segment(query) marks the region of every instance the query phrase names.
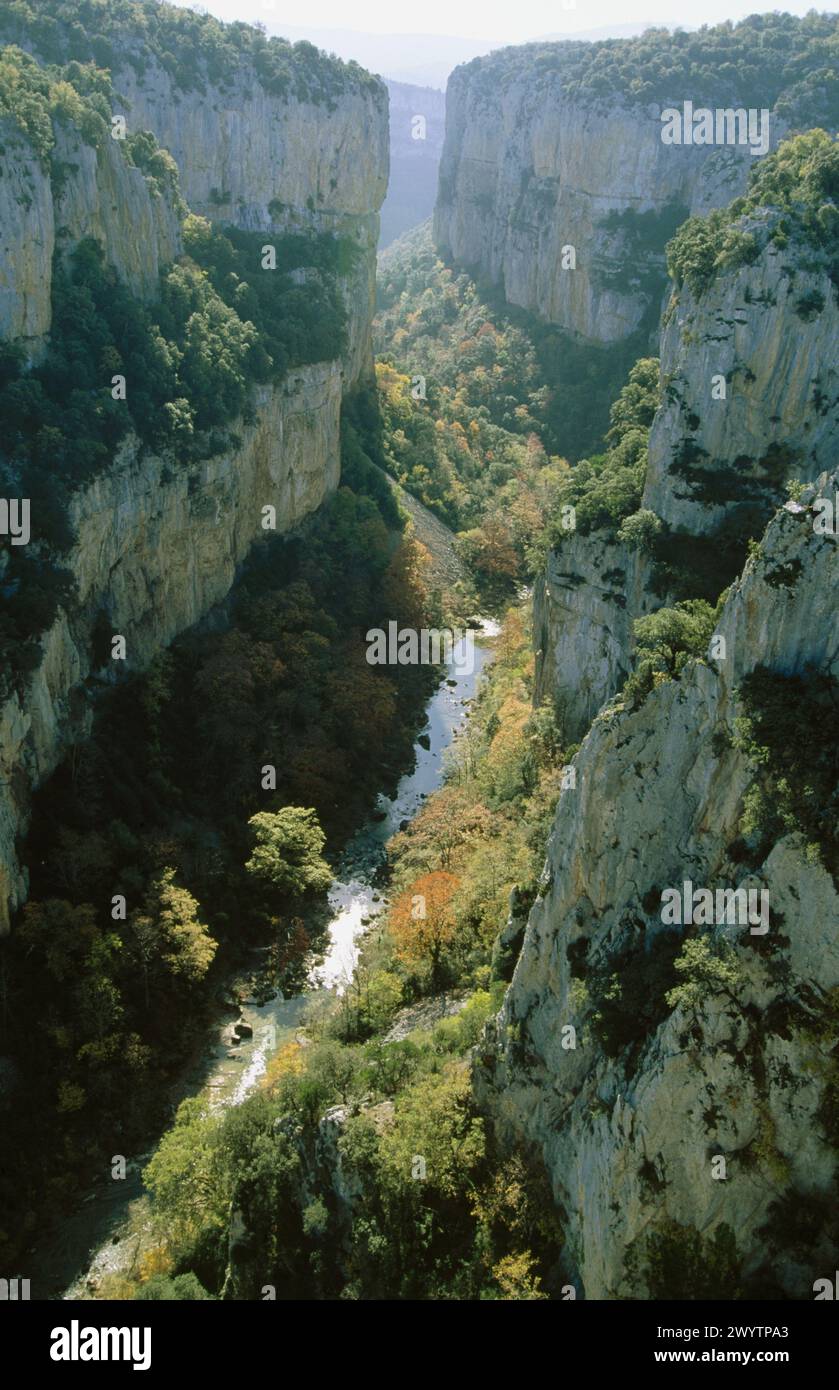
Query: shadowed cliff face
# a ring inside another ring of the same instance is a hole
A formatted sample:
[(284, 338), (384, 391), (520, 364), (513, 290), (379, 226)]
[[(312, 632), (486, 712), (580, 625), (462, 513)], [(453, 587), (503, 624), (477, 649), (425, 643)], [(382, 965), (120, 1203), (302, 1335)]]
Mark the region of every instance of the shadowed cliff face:
[(384, 249), (405, 232), (427, 220), (434, 210), (439, 166), (443, 145), (445, 122), (445, 93), (429, 88), (388, 81), (390, 133), (390, 174), (387, 197), (382, 208), (380, 248)]
[(43, 641), (43, 658), (23, 696), (13, 696), (0, 707), (0, 777), (6, 784), (0, 803), (0, 848), (4, 877), (0, 882), (11, 910), (25, 896), (25, 880), (17, 870), (14, 844), (28, 817), (29, 792), (51, 774), (69, 743), (88, 734), (93, 711), (83, 687), (92, 672), (91, 632), (99, 614), (107, 613), (110, 626), (127, 638), (127, 671), (143, 669), (155, 654), (224, 599), (233, 583), (237, 568), (263, 531), (263, 506), (275, 506), (278, 531), (288, 530), (317, 508), (338, 483), (340, 472), (340, 416), (342, 376), (339, 362), (296, 368), (280, 386), (259, 388), (256, 396), (257, 424), (243, 429), (241, 446), (188, 469), (173, 470), (170, 462), (138, 448), (134, 440), (123, 446), (109, 471), (74, 496), (71, 511), (78, 539), (66, 563), (78, 582), (78, 601), (71, 614), (62, 611)]
[[(275, 508), (275, 530), (286, 531), (312, 512), (337, 485), (340, 472), (340, 413), (342, 396), (373, 369), (371, 336), (378, 215), (388, 176), (387, 111), (385, 87), (368, 79), (344, 82), (334, 100), (323, 103), (269, 95), (245, 63), (225, 85), (183, 92), (152, 58), (141, 76), (127, 63), (114, 73), (115, 111), (124, 110), (128, 136), (148, 128), (177, 159), (181, 191), (193, 211), (266, 234), (327, 232), (352, 241), (360, 251), (339, 283), (347, 314), (347, 346), (342, 358), (292, 370), (282, 382), (253, 390), (254, 424), (239, 422), (224, 453), (196, 465), (153, 456), (130, 437), (105, 473), (72, 496), (71, 513), (78, 540), (64, 563), (77, 583), (78, 603), (58, 617), (43, 639), (43, 660), (21, 694), (12, 695), (0, 711), (0, 930), (26, 894), (26, 882), (17, 864), (14, 841), (26, 829), (30, 791), (53, 771), (71, 740), (87, 733), (91, 714), (84, 686), (92, 671), (91, 633), (99, 614), (127, 639), (127, 669), (137, 669), (224, 598), (251, 545), (263, 533), (263, 507)], [(3, 121), (6, 175), (0, 182), (0, 334), (35, 358), (41, 354), (50, 326), (54, 253), (68, 253), (86, 236), (100, 240), (108, 262), (136, 297), (149, 302), (159, 292), (159, 270), (181, 255), (181, 206), (175, 190), (148, 178), (126, 158), (119, 139), (88, 145), (68, 123), (56, 122), (51, 172), (16, 125)]]
[[(761, 664), (782, 677), (802, 676), (810, 665), (830, 679), (839, 676), (839, 628), (835, 608), (839, 561), (836, 538), (814, 527), (816, 497), (833, 500), (839, 481), (835, 471), (777, 514), (725, 606), (717, 628), (726, 641), (726, 660), (692, 663), (678, 681), (664, 681), (634, 712), (614, 710), (597, 717), (574, 761), (577, 782), (560, 795), (539, 896), (530, 916), (512, 983), (476, 1072), (476, 1090), (503, 1134), (527, 1141), (543, 1156), (567, 1224), (569, 1272), (588, 1298), (644, 1297), (644, 1242), (667, 1218), (707, 1234), (726, 1221), (734, 1231), (747, 1276), (769, 1265), (773, 1279), (791, 1298), (807, 1298), (829, 1252), (821, 1233), (808, 1251), (773, 1246), (773, 1233), (764, 1229), (773, 1201), (793, 1191), (824, 1201), (829, 1196), (836, 1159), (825, 1108), (833, 1073), (819, 1043), (823, 1002), (839, 982), (839, 898), (832, 876), (794, 828), (746, 862), (737, 849), (745, 793), (757, 774), (737, 736), (743, 680)], [(711, 887), (743, 885), (767, 891), (771, 923), (764, 937), (733, 926), (679, 927), (670, 955), (662, 946), (661, 889), (688, 880)], [(693, 995), (674, 1005), (665, 995), (682, 978), (671, 963), (686, 934), (702, 937), (731, 965), (731, 975), (706, 976)], [(713, 1155), (727, 1159), (726, 1181), (712, 1180)], [(633, 1248), (642, 1271), (631, 1274)], [(576, 1043), (569, 1047), (567, 1025), (576, 1030)]]

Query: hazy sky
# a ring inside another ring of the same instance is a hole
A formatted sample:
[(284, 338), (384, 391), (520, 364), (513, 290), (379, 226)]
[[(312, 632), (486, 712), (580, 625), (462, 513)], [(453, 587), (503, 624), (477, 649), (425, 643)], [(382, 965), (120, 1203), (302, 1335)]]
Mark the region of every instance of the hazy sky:
[[(349, 29), (380, 33), (445, 34), (516, 43), (549, 33), (598, 28), (605, 25), (642, 22), (695, 26), (777, 9), (801, 15), (813, 8), (832, 11), (836, 4), (814, 4), (812, 0), (789, 0), (782, 4), (762, 3), (758, 0), (705, 0), (699, 5), (688, 5), (678, 0), (416, 0), (398, 4), (391, 0), (299, 0), (296, 4), (283, 0), (207, 0), (202, 4), (190, 4), (190, 8), (204, 9), (224, 20), (264, 21), (270, 30), (281, 31), (283, 22), (297, 27)], [(174, 0), (183, 5), (187, 0)]]

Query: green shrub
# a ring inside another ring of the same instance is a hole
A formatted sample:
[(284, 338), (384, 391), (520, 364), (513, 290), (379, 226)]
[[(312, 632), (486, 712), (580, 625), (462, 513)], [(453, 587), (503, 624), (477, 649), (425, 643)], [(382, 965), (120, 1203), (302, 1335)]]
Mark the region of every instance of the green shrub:
[[(593, 531), (602, 531), (615, 536), (624, 521), (638, 511), (646, 476), (649, 428), (660, 398), (658, 358), (640, 359), (630, 372), (628, 381), (610, 410), (610, 428), (606, 436), (607, 453), (578, 464), (560, 485), (557, 496), (560, 506), (573, 505), (576, 513), (576, 532), (585, 535)], [(552, 530), (553, 545), (560, 547), (563, 539), (575, 533), (565, 531), (558, 519)]]
[(811, 322), (824, 310), (825, 302), (824, 295), (819, 291), (814, 289), (808, 291), (796, 301), (795, 310), (798, 316), (805, 322)]
[[(687, 285), (695, 296), (701, 296), (721, 271), (754, 262), (770, 239), (785, 247), (793, 238), (801, 247), (820, 252), (820, 261), (836, 284), (839, 277), (839, 144), (823, 130), (818, 129), (790, 138), (751, 168), (748, 192), (725, 209), (712, 211), (707, 217), (692, 217), (685, 222), (667, 248), (668, 269), (677, 286)], [(812, 292), (799, 301), (799, 315), (806, 320), (820, 312), (819, 294)], [(771, 217), (762, 217), (759, 231), (747, 230), (743, 224), (755, 218), (760, 209), (772, 209)]]
[(210, 1300), (213, 1296), (206, 1291), (193, 1272), (172, 1276), (156, 1275), (141, 1284), (134, 1295), (134, 1301), (197, 1301)]
[(714, 530), (698, 535), (664, 526), (653, 541), (654, 566), (650, 587), (659, 596), (671, 595), (678, 600), (701, 598), (710, 603), (716, 603), (721, 592), (739, 576), (747, 557), (750, 542), (763, 534), (775, 504), (768, 502), (763, 504), (740, 503), (732, 506), (722, 521)]
[(714, 630), (717, 613), (705, 600), (693, 599), (680, 602), (674, 607), (660, 609), (635, 621), (633, 628), (635, 643), (635, 668), (624, 687), (623, 698), (634, 707), (638, 706), (654, 686), (663, 680), (677, 679), (690, 659), (704, 657)]
[(680, 1007), (695, 1010), (701, 1008), (704, 1002), (721, 992), (736, 1002), (743, 982), (736, 951), (729, 943), (705, 935), (687, 939), (673, 965), (680, 982), (667, 992), (666, 999), (671, 1010)]
[(615, 1057), (626, 1047), (639, 1048), (667, 1016), (666, 994), (675, 980), (674, 961), (681, 942), (677, 933), (664, 931), (656, 934), (648, 948), (643, 945), (628, 948), (611, 959), (606, 965), (586, 971), (586, 979), (593, 1010), (592, 1027), (607, 1056)]
[(647, 554), (654, 553), (655, 542), (662, 530), (663, 524), (660, 518), (650, 509), (642, 508), (625, 518), (617, 533), (617, 540), (632, 549), (637, 549)]
[(732, 1300), (742, 1296), (742, 1264), (733, 1230), (723, 1222), (709, 1237), (690, 1227), (669, 1221), (659, 1230), (648, 1235), (630, 1249), (626, 1270), (626, 1278), (636, 1297), (645, 1297), (655, 1300)]

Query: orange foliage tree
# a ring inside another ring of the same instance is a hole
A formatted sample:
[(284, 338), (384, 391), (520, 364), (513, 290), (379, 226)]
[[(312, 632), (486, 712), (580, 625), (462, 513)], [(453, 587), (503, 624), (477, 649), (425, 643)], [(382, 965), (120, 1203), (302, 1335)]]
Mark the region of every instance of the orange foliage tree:
[(449, 783), (441, 788), (424, 805), (405, 830), (392, 837), (388, 845), (388, 854), (395, 859), (405, 858), (413, 871), (423, 868), (450, 870), (458, 848), (471, 839), (487, 835), (492, 817), (486, 807), (478, 800), (475, 791)]
[(398, 958), (407, 966), (429, 973), (432, 990), (440, 985), (444, 970), (445, 957), (456, 936), (456, 920), (453, 901), (460, 880), (454, 875), (441, 870), (418, 877), (392, 904), (389, 915), (389, 926)]

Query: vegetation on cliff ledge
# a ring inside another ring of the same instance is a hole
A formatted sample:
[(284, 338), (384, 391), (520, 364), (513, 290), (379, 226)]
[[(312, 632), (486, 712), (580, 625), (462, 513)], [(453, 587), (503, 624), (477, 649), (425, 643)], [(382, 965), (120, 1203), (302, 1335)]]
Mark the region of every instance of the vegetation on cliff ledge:
[[(126, 1152), (141, 1142), (149, 1124), (162, 1124), (165, 1087), (202, 1036), (214, 989), (249, 944), (266, 946), (269, 983), (289, 991), (301, 988), (307, 951), (324, 915), (311, 902), (331, 878), (321, 851), (334, 852), (358, 824), (382, 786), (393, 782), (409, 760), (419, 714), (436, 677), (432, 667), (369, 666), (364, 633), (395, 617), (417, 630), (440, 618), (425, 606), (419, 548), (390, 528), (373, 500), (343, 487), (293, 539), (275, 538), (256, 548), (231, 596), (227, 629), (188, 634), (159, 655), (145, 674), (126, 682), (101, 702), (91, 738), (77, 747), (37, 795), (25, 855), (31, 892), (17, 928), (0, 949), (0, 1047), (19, 1075), (14, 1114), (2, 1124), (0, 1249), (7, 1264), (37, 1219), (60, 1214), (91, 1167), (100, 1168), (117, 1135)], [(112, 917), (113, 894), (123, 895), (128, 908), (122, 920)], [(277, 769), (274, 788), (263, 785), (266, 766)]]
[(714, 210), (705, 217), (689, 217), (666, 248), (669, 272), (679, 289), (685, 283), (695, 296), (701, 296), (721, 272), (755, 262), (769, 243), (782, 252), (789, 247), (799, 268), (827, 268), (839, 296), (839, 145), (833, 137), (818, 128), (784, 142), (751, 170), (748, 191), (723, 209)]
[[(161, 272), (159, 297), (145, 305), (122, 283), (97, 240), (85, 238), (67, 256), (57, 249), (53, 269), (51, 329), (45, 356), (31, 367), (18, 344), (0, 345), (0, 484), (31, 499), (33, 552), (4, 543), (5, 564), (0, 592), (0, 648), (8, 681), (24, 678), (39, 660), (38, 638), (73, 594), (55, 562), (74, 542), (68, 517), (70, 494), (112, 465), (119, 444), (130, 435), (182, 468), (236, 446), (235, 425), (254, 421), (253, 387), (282, 378), (290, 368), (336, 356), (346, 345), (346, 314), (337, 279), (356, 250), (332, 236), (275, 236), (276, 270), (262, 269), (263, 235), (215, 228), (203, 219), (189, 216), (184, 223), (185, 256)], [(111, 382), (124, 376), (125, 397), (115, 399)], [(301, 267), (309, 275), (305, 284), (297, 283)]]
[(228, 87), (237, 80), (254, 80), (270, 95), (333, 108), (341, 96), (354, 90), (368, 91), (384, 104), (385, 86), (356, 62), (345, 62), (305, 41), (293, 45), (283, 38), (267, 36), (263, 28), (242, 22), (224, 24), (209, 14), (152, 0), (30, 0), (0, 0), (0, 34), (8, 41), (26, 40), (45, 61), (91, 63), (116, 71), (130, 64), (140, 78), (157, 63), (182, 91), (205, 93), (209, 85)]
[[(552, 529), (552, 543), (559, 547), (566, 536), (599, 531), (614, 536), (623, 522), (639, 510), (647, 469), (647, 449), (650, 425), (660, 401), (658, 358), (644, 358), (636, 363), (610, 412), (610, 428), (605, 437), (607, 452), (581, 462), (565, 476), (558, 490), (559, 508)], [(563, 527), (561, 508), (574, 507), (575, 524), (573, 528)]]
[(788, 14), (754, 14), (736, 24), (729, 22), (692, 30), (651, 28), (638, 37), (587, 42), (535, 43), (504, 49), (459, 68), (455, 81), (474, 83), (493, 96), (509, 81), (524, 80), (531, 91), (537, 83), (559, 79), (562, 93), (570, 98), (614, 101), (617, 96), (632, 104), (667, 103), (693, 98), (696, 103), (773, 109), (793, 126), (823, 124), (834, 129), (839, 123), (839, 83), (836, 76), (839, 17), (814, 11), (801, 18)]

